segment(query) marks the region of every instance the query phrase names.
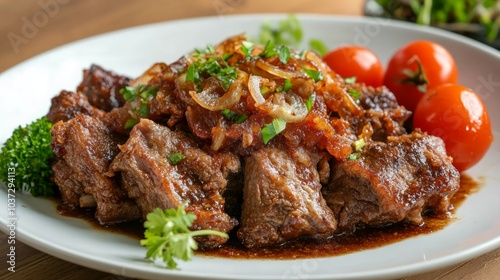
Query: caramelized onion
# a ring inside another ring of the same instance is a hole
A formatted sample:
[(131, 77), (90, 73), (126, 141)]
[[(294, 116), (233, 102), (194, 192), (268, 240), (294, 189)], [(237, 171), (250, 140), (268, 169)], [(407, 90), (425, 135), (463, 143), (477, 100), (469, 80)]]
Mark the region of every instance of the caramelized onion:
[(284, 70), (261, 59), (260, 59), (256, 61), (256, 66), (261, 69), (275, 76), (285, 79), (291, 80), (292, 78), (299, 77), (305, 77), (303, 73), (300, 71), (293, 72), (291, 71)]
[(300, 96), (305, 99), (309, 98), (313, 93), (315, 89), (314, 81), (310, 78), (296, 77), (291, 80), (292, 85), (291, 91), (292, 91)]
[(243, 84), (247, 83), (248, 78), (248, 74), (240, 70), (236, 70), (238, 73), (238, 77), (226, 92), (221, 96), (218, 94), (218, 90), (220, 87), (220, 83), (209, 83), (205, 86), (201, 92), (189, 91), (189, 93), (193, 99), (198, 104), (204, 108), (213, 111), (224, 110), (222, 109), (228, 108), (236, 104), (240, 100), (241, 96), (245, 95), (246, 93), (243, 88)]
[(266, 112), (271, 116), (275, 118), (282, 118), (288, 123), (292, 123), (299, 122), (304, 120), (308, 113), (307, 107), (302, 98), (291, 92), (286, 93), (276, 93), (268, 100), (263, 104), (257, 107)]
[(164, 63), (157, 63), (152, 66), (140, 76), (132, 81), (130, 82), (130, 86), (137, 88), (140, 85), (146, 85), (154, 78), (160, 75), (168, 66)]
[(250, 93), (256, 104), (256, 106), (258, 106), (264, 103), (265, 101), (260, 89), (262, 84), (267, 80), (259, 76), (251, 75), (250, 76), (248, 80), (248, 88)]
[(322, 73), (325, 83), (330, 84), (328, 83), (333, 83), (334, 81), (331, 75), (330, 75), (332, 71), (329, 68), (315, 52), (307, 51), (306, 50), (305, 57), (308, 60)]
[(212, 142), (211, 147), (214, 151), (218, 151), (221, 147), (225, 139), (226, 135), (226, 129), (222, 126), (217, 126), (212, 129)]

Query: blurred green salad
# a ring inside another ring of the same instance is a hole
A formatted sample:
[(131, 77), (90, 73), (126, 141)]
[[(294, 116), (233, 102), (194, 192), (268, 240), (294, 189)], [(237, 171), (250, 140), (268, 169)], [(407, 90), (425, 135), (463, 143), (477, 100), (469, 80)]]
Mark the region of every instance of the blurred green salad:
[[(500, 0), (371, 0), (366, 2), (365, 13), (368, 15), (389, 17), (395, 19), (403, 20), (424, 25), (430, 25), (442, 28), (462, 34), (485, 42), (499, 48), (498, 44), (500, 24)], [(493, 43), (497, 40), (497, 44)]]

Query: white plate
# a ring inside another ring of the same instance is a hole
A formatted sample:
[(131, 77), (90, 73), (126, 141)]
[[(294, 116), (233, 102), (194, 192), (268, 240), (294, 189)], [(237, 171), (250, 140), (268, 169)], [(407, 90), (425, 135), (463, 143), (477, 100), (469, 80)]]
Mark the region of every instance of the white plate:
[[(145, 250), (136, 240), (121, 235), (95, 230), (82, 220), (58, 216), (52, 201), (18, 194), (16, 200), (16, 238), (37, 249), (62, 259), (99, 270), (131, 277), (162, 279), (276, 279), (326, 279), (395, 278), (428, 271), (476, 257), (500, 246), (500, 177), (500, 109), (500, 52), (459, 36), (438, 30), (385, 20), (371, 20), (363, 18), (301, 15), (306, 38), (321, 38), (331, 47), (354, 43), (364, 45), (374, 50), (385, 62), (397, 48), (414, 39), (428, 39), (442, 44), (454, 55), (458, 64), (461, 83), (477, 91), (487, 104), (494, 128), (495, 140), (487, 156), (475, 167), (466, 173), (485, 183), (480, 191), (466, 200), (457, 213), (458, 220), (442, 230), (428, 235), (420, 236), (376, 249), (362, 251), (342, 256), (316, 259), (278, 261), (268, 260), (239, 260), (219, 258), (197, 257), (191, 262), (181, 263), (179, 272), (160, 268), (144, 260)], [(0, 103), (0, 143), (4, 142), (16, 126), (30, 122), (49, 111), (50, 99), (62, 89), (73, 90), (82, 78), (82, 69), (93, 63), (129, 76), (137, 76), (156, 61), (171, 62), (196, 47), (204, 47), (208, 43), (214, 44), (232, 35), (244, 32), (257, 35), (263, 21), (282, 19), (284, 15), (267, 15), (230, 16), (176, 21), (138, 27), (110, 33), (78, 41), (52, 50), (22, 63), (0, 75), (0, 91), (3, 97)], [(2, 211), (1, 231), (8, 232), (6, 212)], [(6, 189), (3, 185), (0, 189), (0, 201), (3, 206), (7, 200)]]

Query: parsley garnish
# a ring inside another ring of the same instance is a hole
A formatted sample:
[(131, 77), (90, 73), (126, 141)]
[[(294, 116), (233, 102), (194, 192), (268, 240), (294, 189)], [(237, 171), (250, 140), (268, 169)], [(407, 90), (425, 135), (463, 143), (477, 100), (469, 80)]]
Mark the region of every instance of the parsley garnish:
[[(269, 22), (262, 25), (259, 40), (260, 44), (267, 44), (271, 43), (274, 45), (283, 45), (290, 46), (296, 48), (302, 43), (303, 36), (303, 32), (300, 20), (293, 14), (289, 14), (287, 18), (277, 23), (277, 26), (273, 27)], [(329, 50), (327, 46), (321, 41), (317, 39), (311, 39), (309, 42), (309, 47), (313, 50), (317, 52), (322, 56)], [(273, 56), (261, 56), (262, 57), (268, 57)]]
[(224, 58), (228, 57), (213, 57), (205, 58), (202, 54), (198, 54), (198, 59), (193, 64), (189, 66), (186, 75), (186, 82), (194, 82), (198, 87), (201, 91), (201, 84), (200, 77), (204, 75), (214, 76), (217, 77), (223, 89), (227, 91), (238, 75), (235, 67), (229, 66), (226, 62)]
[(275, 49), (274, 43), (273, 42), (269, 40), (266, 44), (264, 50), (258, 55), (263, 58), (268, 58), (273, 56), (278, 55), (278, 53)]
[(286, 127), (286, 121), (282, 118), (275, 118), (277, 119), (273, 119), (272, 123), (268, 124), (265, 124), (261, 131), (262, 139), (263, 137), (264, 144), (266, 144), (273, 138), (283, 131)]
[(327, 46), (321, 40), (317, 39), (311, 39), (309, 42), (309, 46), (311, 50), (316, 51), (320, 56), (324, 56), (329, 50)]
[(278, 48), (279, 58), (279, 59), (283, 64), (287, 64), (290, 57), (290, 52), (289, 48), (283, 45)]
[(222, 111), (221, 109), (221, 113), (227, 120), (232, 122), (236, 124), (240, 124), (244, 122), (248, 119), (248, 115), (244, 114), (238, 114), (235, 112), (231, 110), (227, 109), (223, 109)]
[(48, 196), (53, 195), (55, 184), (51, 181), (52, 171), (50, 161), (54, 155), (51, 146), (52, 137), (50, 131), (53, 125), (47, 118), (43, 117), (23, 127), (20, 126), (14, 130), (11, 136), (5, 143), (0, 152), (0, 181), (3, 181), (10, 189), (17, 190), (27, 190), (34, 196)]
[(302, 40), (303, 34), (301, 23), (298, 18), (294, 15), (290, 14), (285, 20), (279, 21), (277, 28), (273, 28), (269, 23), (262, 24), (260, 36), (259, 40), (261, 44), (271, 41), (277, 45), (281, 45), (298, 46)]
[(161, 258), (168, 268), (173, 269), (177, 268), (177, 264), (175, 258), (187, 261), (193, 259), (194, 251), (198, 249), (198, 244), (192, 237), (204, 235), (215, 235), (228, 238), (227, 234), (223, 232), (208, 229), (193, 231), (189, 229), (196, 218), (195, 214), (190, 212), (186, 213), (183, 203), (177, 209), (173, 208), (163, 210), (159, 208), (154, 209), (151, 213), (147, 214), (147, 220), (143, 223), (146, 229), (144, 234), (145, 238), (140, 241), (141, 245), (147, 248), (146, 258), (153, 260)]
[(303, 71), (311, 78), (316, 82), (323, 80), (323, 76), (321, 72), (322, 71), (318, 71), (306, 68), (303, 68)]
[(132, 110), (132, 118), (128, 120), (125, 125), (125, 128), (128, 129), (132, 127), (139, 122), (139, 118), (146, 118), (149, 113), (148, 105), (149, 101), (156, 97), (157, 91), (158, 93), (158, 88), (153, 86), (140, 85), (136, 88), (129, 86), (124, 87), (120, 90), (120, 94), (122, 94), (125, 100), (131, 104)]
[(247, 41), (243, 41), (241, 46), (241, 50), (245, 56), (245, 58), (247, 61), (251, 59), (252, 57), (252, 53), (254, 49), (255, 45), (252, 43)]

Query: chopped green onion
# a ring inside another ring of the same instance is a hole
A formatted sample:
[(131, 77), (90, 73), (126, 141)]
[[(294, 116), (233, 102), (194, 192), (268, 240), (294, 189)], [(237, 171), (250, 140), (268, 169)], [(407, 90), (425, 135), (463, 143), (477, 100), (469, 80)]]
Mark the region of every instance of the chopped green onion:
[(195, 67), (194, 65), (189, 65), (187, 70), (186, 75), (185, 81), (188, 82), (195, 81), (195, 75), (196, 77), (195, 70), (196, 72)]
[(361, 154), (357, 152), (358, 153), (353, 153), (348, 156), (347, 159), (352, 160), (356, 160), (360, 158)]
[(206, 53), (208, 54), (212, 54), (216, 52), (215, 51), (212, 45), (207, 45), (206, 49)]
[(168, 159), (171, 165), (176, 165), (182, 161), (185, 157), (183, 154), (179, 153), (173, 153), (169, 155), (168, 154)]
[(354, 89), (349, 89), (348, 92), (354, 100), (358, 103), (359, 103), (359, 100), (361, 96), (361, 93), (358, 91)]
[(315, 101), (316, 95), (315, 93), (314, 93), (310, 95), (306, 101), (306, 104), (305, 102), (308, 111), (310, 112), (312, 109), (313, 105)]
[(266, 144), (273, 138), (283, 131), (286, 127), (286, 121), (282, 118), (275, 118), (277, 119), (273, 119), (272, 123), (268, 124), (265, 124), (261, 131), (262, 136), (264, 144)]
[(351, 84), (355, 83), (357, 79), (356, 76), (350, 76), (352, 77), (348, 77), (344, 79), (345, 84)]
[(222, 111), (221, 109), (221, 114), (228, 120), (236, 124), (240, 124), (244, 122), (248, 119), (248, 115), (244, 114), (238, 114), (235, 112), (229, 109), (223, 109)]
[(292, 84), (290, 80), (287, 79), (284, 81), (283, 90), (285, 92), (289, 91), (292, 87)]
[(127, 120), (124, 127), (126, 129), (130, 129), (135, 126), (135, 125), (139, 123), (139, 120), (135, 118), (131, 118)]
[(353, 142), (353, 146), (356, 152), (362, 151), (361, 150), (365, 145), (366, 143), (364, 139), (362, 138), (359, 139)]

